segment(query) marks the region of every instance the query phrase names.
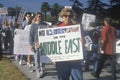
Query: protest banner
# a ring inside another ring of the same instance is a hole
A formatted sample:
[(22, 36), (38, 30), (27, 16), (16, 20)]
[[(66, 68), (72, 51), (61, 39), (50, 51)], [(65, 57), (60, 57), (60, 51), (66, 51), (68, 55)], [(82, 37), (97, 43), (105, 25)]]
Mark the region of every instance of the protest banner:
[(32, 55), (35, 53), (31, 51), (29, 47), (30, 47), (29, 40), (29, 31), (20, 29), (15, 29), (14, 43), (14, 54), (28, 55)]
[(7, 8), (5, 7), (1, 8), (0, 9), (0, 15), (3, 15), (8, 14)]
[(21, 8), (17, 22), (18, 24), (22, 24), (22, 23), (24, 19), (24, 17), (26, 13), (26, 9), (25, 8)]
[(90, 21), (91, 22), (95, 22), (95, 20), (96, 16), (91, 14), (84, 13), (82, 17), (82, 23), (84, 30), (87, 30), (89, 26)]
[(83, 52), (81, 36), (81, 32), (80, 25), (71, 25), (73, 26), (69, 26), (61, 27), (53, 28), (39, 29), (38, 32), (38, 37), (40, 46), (41, 54), (41, 62), (45, 63), (56, 62), (62, 61), (77, 60), (83, 59)]
[(15, 21), (15, 16), (7, 16), (7, 20), (10, 24), (11, 22), (14, 23)]

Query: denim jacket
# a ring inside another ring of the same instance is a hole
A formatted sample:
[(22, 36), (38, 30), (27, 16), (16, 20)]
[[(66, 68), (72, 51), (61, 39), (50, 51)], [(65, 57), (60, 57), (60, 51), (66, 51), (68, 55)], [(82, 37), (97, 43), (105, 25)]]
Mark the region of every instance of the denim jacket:
[(36, 23), (32, 24), (31, 28), (30, 29), (29, 41), (31, 46), (34, 46), (36, 42), (37, 44), (38, 40), (38, 29), (41, 29), (49, 27), (48, 26), (46, 23), (42, 22), (38, 24)]

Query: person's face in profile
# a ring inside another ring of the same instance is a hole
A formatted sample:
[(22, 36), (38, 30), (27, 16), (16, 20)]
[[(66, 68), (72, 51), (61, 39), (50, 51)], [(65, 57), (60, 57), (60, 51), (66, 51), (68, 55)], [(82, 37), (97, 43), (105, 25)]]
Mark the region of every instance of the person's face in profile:
[(31, 15), (29, 14), (26, 15), (26, 20), (28, 20), (29, 21), (31, 17)]
[(37, 14), (36, 17), (36, 21), (39, 22), (41, 21), (42, 15), (41, 14)]

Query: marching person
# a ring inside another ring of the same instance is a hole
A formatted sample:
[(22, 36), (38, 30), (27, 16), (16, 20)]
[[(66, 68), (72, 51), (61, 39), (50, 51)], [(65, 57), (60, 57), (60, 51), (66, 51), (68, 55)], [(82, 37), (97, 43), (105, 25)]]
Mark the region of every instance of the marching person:
[(48, 27), (46, 23), (42, 21), (42, 13), (38, 12), (35, 17), (34, 19), (35, 23), (32, 24), (30, 30), (30, 38), (29, 36), (30, 40), (29, 39), (30, 43), (30, 50), (33, 51), (34, 51), (34, 55), (35, 67), (37, 75), (37, 78), (41, 78), (43, 75), (43, 69), (41, 61), (40, 63), (40, 58), (41, 52), (39, 50), (40, 44), (39, 46), (38, 39), (38, 29), (48, 28), (46, 27)]
[(111, 26), (112, 22), (110, 18), (105, 18), (104, 20), (104, 24), (105, 24), (102, 29), (101, 36), (101, 45), (100, 50), (101, 54), (100, 58), (98, 62), (99, 62), (98, 65), (97, 69), (95, 73), (92, 73), (93, 76), (97, 78), (99, 78), (100, 74), (106, 60), (107, 59), (109, 58), (111, 61), (111, 67), (113, 79), (116, 80), (116, 72), (115, 57), (115, 51), (116, 37), (116, 30), (114, 26), (113, 28), (112, 24)]
[[(58, 80), (71, 80), (69, 79), (70, 77), (70, 73), (72, 77), (72, 80), (83, 80), (83, 79), (82, 64), (80, 60), (75, 60), (71, 61), (66, 61), (56, 62), (56, 64), (57, 76)], [(62, 17), (63, 21), (58, 25), (56, 26), (60, 27), (72, 25), (73, 25), (77, 22), (71, 23), (73, 22), (72, 19), (75, 15), (76, 17), (76, 13), (71, 9), (73, 8), (63, 8), (60, 13), (59, 16)]]
[(2, 40), (1, 42), (2, 34), (2, 24), (0, 24), (0, 61), (2, 58)]
[(100, 32), (101, 31), (99, 31), (95, 28), (97, 27), (95, 22), (90, 22), (89, 27), (89, 31), (88, 29), (87, 33), (91, 40), (91, 43), (86, 45), (88, 45), (87, 53), (86, 54), (86, 55), (85, 59), (86, 57), (85, 61), (86, 59), (85, 66), (85, 70), (89, 70), (90, 69), (89, 66), (90, 68), (91, 57), (91, 55), (93, 59), (93, 63), (94, 73), (96, 71), (98, 62), (98, 46), (100, 35), (99, 36)]
[[(25, 19), (22, 23), (22, 29), (25, 29), (26, 26), (30, 24), (29, 23), (31, 19), (31, 13), (28, 12), (27, 14), (26, 12)], [(20, 55), (19, 65), (23, 65), (23, 61), (24, 61), (26, 56), (24, 55)], [(31, 59), (28, 57), (30, 57), (28, 54), (27, 59)]]
[[(33, 55), (27, 55), (27, 64), (29, 67), (30, 72), (34, 72), (33, 71), (32, 65), (33, 67), (32, 60), (31, 56)], [(28, 23), (29, 24), (25, 26), (24, 30), (29, 31), (30, 33), (30, 29), (33, 22), (34, 23), (33, 21), (34, 17), (31, 17)]]

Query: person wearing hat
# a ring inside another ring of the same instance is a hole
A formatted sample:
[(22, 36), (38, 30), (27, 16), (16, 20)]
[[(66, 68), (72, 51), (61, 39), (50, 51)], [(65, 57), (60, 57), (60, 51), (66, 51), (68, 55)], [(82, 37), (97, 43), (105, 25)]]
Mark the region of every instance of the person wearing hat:
[[(73, 61), (66, 61), (56, 62), (56, 64), (57, 76), (58, 80), (71, 80), (69, 79), (71, 74), (72, 80), (83, 80), (82, 64), (83, 63), (79, 60), (75, 60)], [(76, 13), (71, 9), (73, 8), (63, 8), (59, 14), (59, 16), (63, 18), (63, 21), (58, 25), (57, 26), (57, 27), (61, 27), (66, 26), (73, 25), (77, 23), (76, 21), (72, 21), (74, 20), (74, 16), (76, 16)]]

